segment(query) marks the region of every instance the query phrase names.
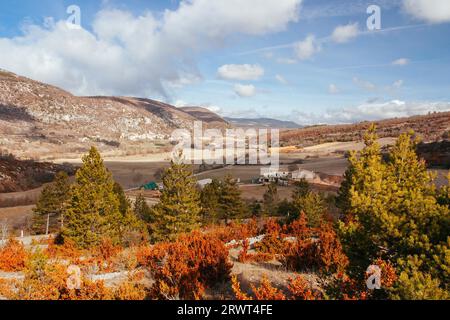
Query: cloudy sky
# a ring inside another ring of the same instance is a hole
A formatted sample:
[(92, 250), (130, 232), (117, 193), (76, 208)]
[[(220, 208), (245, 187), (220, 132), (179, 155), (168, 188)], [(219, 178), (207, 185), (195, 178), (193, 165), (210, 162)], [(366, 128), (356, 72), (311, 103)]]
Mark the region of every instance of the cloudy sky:
[[(450, 110), (450, 0), (161, 0), (106, 0), (100, 1), (76, 0), (1, 0), (0, 5), (0, 68), (61, 87), (77, 95), (121, 95), (145, 97), (166, 101), (178, 105), (201, 105), (226, 116), (243, 117), (270, 117), (295, 121), (300, 124), (331, 123), (344, 123)], [(373, 5), (380, 7), (381, 29), (368, 30), (368, 7)], [(68, 7), (78, 5), (81, 13), (81, 29), (69, 24), (77, 21)]]

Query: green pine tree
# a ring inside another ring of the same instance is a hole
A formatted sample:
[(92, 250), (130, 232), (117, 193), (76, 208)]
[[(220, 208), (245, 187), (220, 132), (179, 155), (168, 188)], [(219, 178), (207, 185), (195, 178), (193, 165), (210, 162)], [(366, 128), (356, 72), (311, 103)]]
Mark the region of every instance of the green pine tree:
[(217, 222), (219, 220), (220, 204), (219, 204), (221, 193), (222, 187), (222, 183), (217, 179), (213, 179), (211, 183), (207, 185), (202, 189), (200, 197), (201, 201), (202, 212), (201, 210), (202, 219), (205, 224)]
[(131, 207), (130, 201), (129, 200), (126, 196), (124, 191), (122, 187), (119, 183), (115, 182), (114, 181), (114, 185), (113, 190), (117, 197), (119, 201), (119, 210), (122, 215), (125, 215), (127, 212)]
[(304, 178), (299, 181), (296, 181), (294, 184), (294, 190), (292, 193), (292, 200), (295, 202), (297, 199), (305, 197), (310, 191), (310, 186), (306, 179), (305, 180)]
[[(388, 260), (396, 266), (401, 278), (394, 289), (393, 296), (404, 298), (412, 297), (411, 292), (420, 291), (423, 286), (435, 287), (437, 282), (440, 289), (448, 291), (450, 263), (449, 247), (450, 241), (449, 232), (450, 220), (449, 207), (438, 203), (438, 195), (432, 182), (434, 178), (427, 170), (424, 162), (418, 159), (415, 150), (417, 142), (412, 133), (400, 135), (387, 162), (382, 159), (379, 145), (376, 142), (375, 128), (371, 128), (365, 138), (366, 147), (362, 150), (359, 156), (355, 154), (350, 157), (350, 162), (352, 173), (349, 179), (349, 208), (346, 213), (346, 220), (340, 223), (341, 239), (350, 261), (354, 275), (361, 277), (368, 265), (378, 258)], [(417, 277), (413, 273), (421, 272), (423, 276)], [(412, 268), (411, 261), (416, 261)]]
[(295, 213), (293, 218), (297, 219), (302, 212), (307, 216), (308, 226), (313, 227), (319, 227), (324, 221), (324, 214), (326, 211), (326, 207), (325, 202), (322, 195), (312, 192), (308, 192), (305, 196), (296, 198), (292, 203)]
[(242, 217), (245, 213), (245, 206), (242, 200), (241, 196), (241, 192), (237, 183), (230, 175), (227, 175), (222, 185), (220, 200), (219, 199), (220, 214), (221, 218), (226, 220), (231, 219)]
[(108, 238), (117, 243), (121, 241), (121, 223), (123, 223), (123, 216), (119, 210), (120, 204), (119, 200), (114, 190), (114, 183), (111, 173), (107, 170), (99, 153), (96, 148), (92, 147), (87, 155), (83, 157), (83, 164), (76, 174), (76, 180), (71, 190), (71, 194), (65, 216), (64, 228), (62, 234), (63, 238), (72, 239), (79, 247), (88, 248), (99, 244), (103, 238)]
[(278, 190), (277, 185), (276, 183), (273, 183), (269, 184), (266, 191), (263, 196), (264, 212), (266, 215), (271, 216), (276, 214), (277, 212), (277, 207), (279, 203)]
[(155, 218), (155, 222), (152, 226), (152, 238), (156, 241), (167, 241), (174, 240), (179, 234), (189, 232), (195, 229), (199, 226), (201, 209), (199, 192), (196, 187), (196, 182), (192, 174), (187, 165), (180, 163), (176, 163), (172, 161), (171, 166), (165, 172), (162, 178), (163, 186), (160, 202), (152, 210)]
[(32, 229), (35, 234), (44, 234), (47, 230), (47, 219), (49, 223), (49, 233), (52, 233), (60, 231), (63, 220), (63, 214), (69, 198), (70, 184), (68, 175), (64, 172), (59, 172), (56, 176), (54, 182), (44, 187), (35, 208), (33, 210), (32, 225)]

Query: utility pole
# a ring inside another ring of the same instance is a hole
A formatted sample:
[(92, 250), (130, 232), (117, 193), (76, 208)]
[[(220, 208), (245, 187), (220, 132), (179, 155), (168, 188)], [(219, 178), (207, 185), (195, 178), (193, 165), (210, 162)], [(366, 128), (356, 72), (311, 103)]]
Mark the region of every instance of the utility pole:
[(47, 218), (46, 229), (46, 235), (50, 234), (49, 233), (49, 226), (50, 216), (51, 215), (47, 214)]

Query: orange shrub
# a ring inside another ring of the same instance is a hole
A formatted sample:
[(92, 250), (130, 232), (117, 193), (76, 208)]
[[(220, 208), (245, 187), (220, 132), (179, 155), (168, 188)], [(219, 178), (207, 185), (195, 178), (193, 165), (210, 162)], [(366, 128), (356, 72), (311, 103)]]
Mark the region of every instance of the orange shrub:
[(274, 254), (270, 253), (264, 253), (260, 252), (254, 253), (250, 253), (248, 252), (249, 248), (249, 242), (247, 239), (243, 241), (243, 245), (242, 250), (239, 254), (238, 257), (238, 261), (242, 263), (249, 262), (266, 262), (271, 260), (274, 259)]
[(114, 298), (117, 300), (143, 300), (146, 298), (147, 294), (144, 284), (139, 283), (143, 276), (142, 271), (137, 273), (133, 274), (129, 277), (127, 281), (121, 283), (114, 293)]
[(265, 253), (271, 254), (273, 255), (282, 253), (283, 251), (284, 244), (281, 232), (282, 228), (275, 219), (269, 219), (264, 226), (263, 230), (264, 236), (263, 240), (255, 245), (255, 249), (260, 252)]
[(252, 284), (251, 287), (254, 297), (251, 297), (241, 291), (240, 284), (236, 276), (232, 276), (232, 289), (237, 300), (286, 300), (286, 296), (278, 289), (273, 287), (270, 282), (266, 276), (263, 277), (259, 287), (257, 287)]
[(251, 285), (253, 293), (254, 293), (256, 300), (286, 300), (286, 298), (284, 294), (278, 289), (273, 287), (267, 277), (263, 277), (263, 278), (259, 287), (255, 287), (254, 285)]
[(237, 278), (237, 276), (233, 276), (231, 280), (232, 288), (233, 291), (236, 299), (239, 300), (251, 300), (253, 299), (246, 294), (241, 291), (240, 284)]
[(290, 293), (290, 299), (295, 300), (322, 300), (322, 294), (318, 290), (314, 290), (307, 282), (302, 276), (299, 276), (294, 279), (289, 279), (288, 289)]
[(207, 229), (207, 233), (212, 234), (223, 242), (226, 243), (230, 242), (234, 240), (238, 241), (257, 236), (259, 230), (255, 219), (252, 219), (245, 223), (237, 223), (233, 221), (225, 226), (217, 226), (211, 227)]
[(201, 299), (203, 295), (205, 288), (215, 285), (216, 283), (228, 280), (231, 269), (231, 265), (228, 259), (228, 251), (224, 244), (218, 239), (212, 235), (204, 234), (195, 231), (190, 234), (180, 236), (175, 242), (169, 243), (161, 243), (157, 244), (150, 250), (147, 265), (155, 280), (151, 293), (153, 298), (162, 299), (173, 299), (177, 298), (186, 299)]
[(24, 269), (27, 256), (27, 253), (22, 243), (11, 238), (4, 247), (0, 249), (0, 270), (8, 272), (12, 272), (21, 271)]
[(332, 273), (344, 271), (348, 265), (349, 261), (346, 255), (344, 254), (342, 246), (340, 242), (336, 233), (330, 224), (324, 224), (319, 228), (318, 235), (319, 241), (315, 243), (315, 253), (319, 259), (318, 266), (324, 269), (328, 273)]
[(98, 247), (95, 248), (95, 256), (103, 260), (104, 261), (109, 261), (121, 251), (122, 249), (120, 246), (114, 245), (112, 241), (109, 239), (103, 239), (101, 243)]
[(334, 273), (344, 271), (348, 264), (348, 259), (344, 253), (342, 246), (335, 231), (330, 224), (324, 224), (316, 229), (306, 227), (306, 219), (303, 214), (298, 221), (294, 221), (288, 228), (292, 233), (295, 238), (295, 242), (286, 244), (283, 257), (283, 261), (288, 268), (294, 270), (315, 269), (320, 272), (327, 273)]
[(381, 259), (379, 258), (372, 264), (379, 266), (381, 270), (381, 286), (383, 289), (390, 288), (393, 286), (396, 281), (398, 277), (396, 273), (395, 267), (389, 262)]
[(50, 241), (46, 250), (45, 253), (48, 257), (53, 258), (59, 258), (71, 261), (72, 262), (78, 262), (83, 252), (78, 248), (74, 242), (69, 239), (65, 239), (64, 244), (58, 244), (54, 241)]

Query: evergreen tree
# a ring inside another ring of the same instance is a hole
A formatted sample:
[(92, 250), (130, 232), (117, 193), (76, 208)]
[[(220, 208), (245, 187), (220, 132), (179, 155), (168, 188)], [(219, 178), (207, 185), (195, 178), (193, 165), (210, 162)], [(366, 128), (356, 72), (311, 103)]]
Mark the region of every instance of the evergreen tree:
[(58, 231), (61, 229), (61, 225), (63, 221), (63, 214), (69, 198), (70, 184), (68, 176), (65, 172), (59, 172), (56, 177), (54, 182), (44, 187), (35, 208), (33, 210), (32, 225), (32, 229), (35, 234), (44, 234), (47, 230), (47, 219), (49, 223), (49, 233), (53, 233)]
[(221, 217), (226, 220), (238, 218), (245, 214), (245, 207), (241, 197), (241, 192), (237, 183), (235, 179), (234, 179), (230, 175), (226, 176), (221, 189), (221, 194), (219, 202), (220, 212)]
[(130, 208), (131, 207), (129, 199), (126, 196), (124, 191), (122, 187), (119, 183), (115, 182), (114, 181), (114, 185), (113, 190), (117, 197), (119, 201), (119, 210), (122, 215), (125, 215)]
[(148, 223), (152, 223), (154, 222), (154, 218), (153, 218), (151, 209), (147, 203), (143, 195), (139, 194), (136, 199), (134, 205), (133, 210), (136, 216), (140, 219)]
[(266, 191), (263, 196), (264, 211), (266, 215), (272, 215), (276, 214), (277, 210), (277, 206), (279, 202), (278, 191), (278, 189), (276, 183), (273, 183), (269, 184)]
[(305, 197), (310, 191), (310, 186), (306, 179), (305, 180), (304, 178), (299, 181), (296, 181), (294, 184), (295, 189), (294, 190), (292, 193), (292, 200), (295, 202), (297, 199)]
[(204, 223), (208, 223), (217, 222), (220, 217), (220, 203), (219, 203), (222, 190), (222, 183), (218, 180), (213, 178), (212, 182), (204, 187), (201, 192), (201, 205), (202, 209), (201, 213)]
[(162, 178), (163, 186), (160, 202), (152, 210), (155, 218), (155, 222), (152, 227), (152, 236), (155, 241), (168, 240), (174, 240), (179, 234), (189, 232), (195, 229), (199, 226), (201, 206), (200, 205), (200, 194), (196, 187), (196, 182), (192, 175), (192, 171), (188, 169), (187, 165), (180, 163), (176, 163), (172, 161), (171, 166), (165, 172)]
[[(349, 179), (349, 208), (345, 222), (340, 223), (341, 238), (355, 275), (361, 275), (368, 265), (376, 259), (381, 258), (394, 264), (400, 274), (400, 279), (392, 294), (405, 298), (411, 297), (410, 293), (425, 285), (433, 287), (438, 283), (440, 288), (448, 291), (450, 261), (448, 253), (450, 240), (449, 233), (449, 207), (438, 204), (436, 191), (432, 181), (432, 176), (428, 173), (424, 162), (419, 160), (415, 152), (417, 142), (411, 133), (401, 135), (391, 152), (388, 163), (382, 160), (380, 148), (376, 141), (375, 129), (371, 128), (365, 138), (366, 146), (357, 158), (355, 153), (350, 159), (352, 173)], [(423, 276), (418, 277), (415, 273), (420, 272)]]
[(326, 207), (325, 202), (322, 195), (313, 192), (309, 192), (302, 197), (299, 197), (294, 200), (292, 204), (295, 209), (294, 219), (298, 218), (300, 213), (302, 212), (306, 215), (308, 222), (308, 227), (319, 227), (323, 222), (324, 218), (324, 214), (326, 211)]
[(120, 228), (124, 218), (119, 209), (120, 203), (114, 191), (114, 182), (111, 174), (106, 168), (101, 157), (96, 148), (92, 147), (87, 155), (83, 157), (83, 166), (77, 171), (75, 184), (72, 187), (65, 216), (64, 226), (62, 234), (63, 238), (67, 238), (72, 240), (80, 247), (88, 248), (99, 244), (103, 238), (108, 238), (117, 244), (120, 240)]

